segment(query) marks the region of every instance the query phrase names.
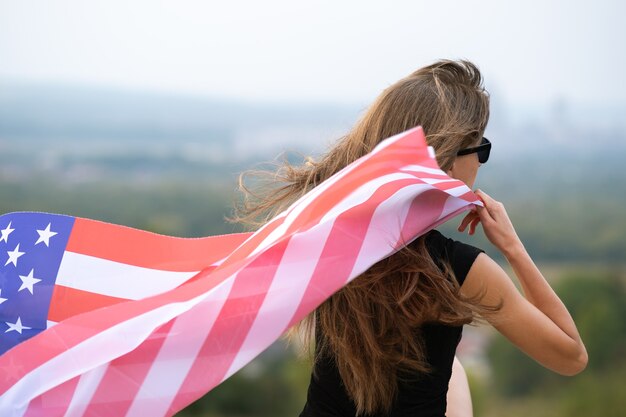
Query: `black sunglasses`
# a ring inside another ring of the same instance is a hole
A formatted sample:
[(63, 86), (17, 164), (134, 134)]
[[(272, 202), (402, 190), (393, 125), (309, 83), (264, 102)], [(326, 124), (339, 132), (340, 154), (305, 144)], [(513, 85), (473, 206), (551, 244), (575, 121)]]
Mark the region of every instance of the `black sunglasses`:
[(458, 151), (457, 156), (465, 155), (473, 153), (477, 153), (479, 162), (483, 164), (487, 162), (489, 158), (491, 147), (491, 142), (487, 138), (483, 137), (480, 145), (475, 147), (468, 148)]

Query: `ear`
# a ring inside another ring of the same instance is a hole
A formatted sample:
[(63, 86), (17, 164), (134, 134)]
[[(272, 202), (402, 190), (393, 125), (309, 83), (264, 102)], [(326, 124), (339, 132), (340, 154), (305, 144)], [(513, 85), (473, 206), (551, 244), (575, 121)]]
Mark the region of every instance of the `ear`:
[(456, 160), (455, 160), (449, 170), (446, 171), (446, 174), (451, 177), (453, 177), (453, 175), (452, 175), (454, 171), (455, 167)]

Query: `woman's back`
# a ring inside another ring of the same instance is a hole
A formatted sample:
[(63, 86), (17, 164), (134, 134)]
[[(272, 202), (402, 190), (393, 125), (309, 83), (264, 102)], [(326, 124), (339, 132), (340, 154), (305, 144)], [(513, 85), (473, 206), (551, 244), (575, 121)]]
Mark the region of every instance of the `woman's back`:
[[(399, 416), (444, 416), (446, 408), (446, 397), (456, 348), (461, 338), (462, 327), (433, 323), (429, 323), (416, 330), (416, 337), (422, 337), (426, 361), (432, 369), (429, 373), (406, 372), (398, 380), (398, 394), (391, 413), (384, 415)], [(307, 402), (300, 417), (317, 416), (356, 416), (356, 408), (343, 386), (335, 361), (331, 355), (323, 355), (316, 361), (308, 392)], [(435, 229), (425, 235), (425, 242), (430, 255), (440, 268), (444, 271), (444, 262), (449, 262), (460, 286), (463, 282), (472, 264), (482, 250), (470, 245), (447, 238)], [(316, 341), (318, 342), (324, 337), (318, 326), (316, 330)]]
[[(587, 353), (571, 316), (523, 246), (502, 204), (478, 189), (475, 195), (483, 201), (462, 219), (459, 231), (469, 228), (472, 235), (479, 223), (490, 243), (504, 255), (520, 283), (523, 296), (502, 267), (478, 249), (446, 239), (436, 232), (417, 238), (414, 242), (374, 265), (330, 297), (292, 329), (292, 334), (304, 335), (305, 340), (315, 337), (313, 328), (323, 329), (316, 337), (316, 348), (322, 359), (316, 366), (303, 416), (368, 415), (385, 410), (387, 415), (413, 414), (421, 407), (420, 415), (445, 415), (445, 395), (462, 325), (479, 318), (484, 319), (528, 355), (546, 367), (564, 375), (574, 375), (586, 367)], [(489, 159), (491, 142), (483, 136), (489, 119), (489, 96), (483, 86), (480, 71), (471, 62), (442, 60), (418, 70), (385, 89), (350, 131), (317, 160), (310, 158), (297, 167), (286, 162), (275, 172), (267, 172), (268, 188), (252, 191), (242, 184), (246, 197), (238, 221), (260, 226), (306, 193), (379, 145), (381, 141), (417, 126), (422, 126), (440, 169), (450, 177), (460, 180), (472, 189), (479, 167)], [(460, 282), (450, 282), (446, 258)], [(454, 408), (471, 414), (471, 406), (467, 402)], [(407, 369), (415, 378), (406, 378)], [(426, 325), (435, 322), (447, 325)]]

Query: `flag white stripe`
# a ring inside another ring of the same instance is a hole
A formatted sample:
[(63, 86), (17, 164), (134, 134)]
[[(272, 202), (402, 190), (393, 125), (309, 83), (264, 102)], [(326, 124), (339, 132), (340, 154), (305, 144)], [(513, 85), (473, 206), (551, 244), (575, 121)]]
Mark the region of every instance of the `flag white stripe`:
[[(134, 395), (133, 415), (165, 415), (171, 413), (169, 408), (173, 401), (180, 405), (184, 398), (194, 397), (199, 393), (179, 392), (174, 388), (188, 385), (185, 379), (194, 365), (209, 358), (197, 358), (198, 353), (229, 295), (235, 274), (207, 292), (189, 301), (166, 304), (116, 325), (81, 342), (25, 375), (0, 397), (0, 410), (24, 409), (25, 403), (77, 375), (82, 374), (109, 362), (111, 358), (119, 357), (141, 345), (158, 327), (172, 319), (176, 318), (138, 395)], [(311, 245), (304, 245), (307, 239), (318, 239), (325, 242), (336, 217), (358, 204), (367, 201), (379, 187), (402, 178), (415, 178), (412, 174), (406, 173), (389, 175), (358, 187), (339, 202), (316, 225), (306, 231), (291, 237), (290, 243), (302, 238), (300, 251), (306, 256), (306, 263), (302, 263), (302, 256), (292, 256), (287, 247), (265, 300), (261, 307), (256, 320), (250, 328), (241, 350), (234, 357), (232, 363), (222, 362), (231, 358), (229, 351), (223, 358), (220, 353), (211, 359), (220, 370), (220, 363), (228, 365), (227, 375), (234, 372), (271, 343), (276, 337), (269, 338), (266, 334), (271, 319), (273, 332), (282, 331), (277, 324), (277, 312), (287, 308), (295, 311), (303, 301), (302, 296), (289, 301), (287, 307), (272, 305), (285, 303), (280, 295), (302, 293), (311, 276), (294, 285), (287, 280), (296, 273), (301, 277), (304, 270), (312, 273), (321, 253), (323, 243), (319, 242), (315, 256)], [(362, 243), (354, 242), (362, 249), (355, 260), (364, 270), (377, 260), (389, 254), (390, 248), (400, 235), (410, 204), (418, 194), (415, 189), (433, 189), (433, 185), (418, 184), (403, 187), (412, 188), (412, 192), (398, 192), (382, 201), (377, 201), (378, 207), (369, 207), (367, 211), (374, 209), (373, 217)], [(255, 256), (285, 237), (284, 233), (311, 202), (327, 190), (329, 185), (361, 165), (364, 160), (360, 160), (342, 171), (329, 182), (319, 186), (280, 216), (287, 216), (279, 233), (271, 232), (238, 267), (239, 272), (252, 262)], [(468, 192), (469, 188), (462, 186), (445, 192), (460, 195)], [(371, 153), (377, 153), (395, 141), (387, 139)], [(198, 316), (206, 317), (205, 307), (213, 312), (199, 328)], [(354, 267), (349, 279), (355, 278), (362, 271)], [(191, 382), (189, 390), (197, 390), (202, 384)], [(445, 206), (452, 210), (455, 206), (448, 198)], [(458, 212), (471, 203), (462, 200)], [(325, 227), (329, 228), (325, 236), (317, 236)], [(211, 301), (218, 293), (223, 293), (218, 301)], [(445, 207), (440, 219), (449, 215)], [(421, 156), (422, 149), (416, 148), (416, 155)], [(148, 403), (154, 412), (146, 413)], [(342, 261), (352, 262), (344, 257), (338, 254)], [(144, 286), (152, 282), (142, 278)], [(394, 137), (405, 136), (405, 132)], [(421, 170), (427, 168), (414, 165)], [(437, 169), (436, 174), (444, 173)]]
[(258, 346), (268, 346), (284, 332), (300, 304), (333, 226), (334, 222), (326, 222), (311, 229), (308, 233), (298, 234), (292, 237), (287, 247), (263, 302), (246, 338), (225, 377), (227, 378), (259, 354)]
[[(414, 179), (415, 177), (409, 174), (395, 173), (375, 178), (359, 186), (340, 201), (321, 218), (320, 222), (325, 222), (343, 212), (351, 208), (368, 200), (377, 190), (380, 186), (398, 179)], [(327, 186), (325, 182), (320, 185), (309, 192), (297, 203), (292, 206), (292, 210), (288, 212), (283, 223), (270, 233), (258, 246), (253, 253), (257, 253), (266, 249), (285, 233), (302, 212), (322, 191), (317, 189), (325, 189)]]
[[(320, 224), (307, 232), (292, 237), (261, 308), (238, 354), (232, 364), (226, 376), (230, 376), (258, 354), (258, 346), (267, 346), (281, 335), (300, 303), (335, 219), (339, 214), (367, 201), (381, 186), (402, 179), (414, 179), (414, 176), (407, 174), (391, 174), (373, 179), (357, 188), (322, 217)], [(382, 203), (376, 210), (374, 215), (382, 209), (379, 221), (374, 220), (368, 231), (364, 245), (369, 243), (378, 257), (382, 257), (397, 241), (412, 199), (405, 203), (401, 220), (397, 218), (390, 219), (398, 224), (391, 224), (383, 218), (389, 216), (386, 206), (396, 205), (408, 196), (434, 187), (429, 185), (417, 184), (404, 193), (398, 193)], [(279, 236), (284, 234), (288, 226), (287, 221), (274, 231)], [(316, 243), (314, 236), (318, 234), (320, 229), (325, 233)], [(389, 240), (385, 242), (381, 241), (381, 237), (389, 233)], [(397, 231), (396, 236), (392, 236), (392, 231)], [(301, 246), (297, 243), (307, 243)], [(367, 262), (364, 255), (363, 262)], [(280, 325), (284, 321), (285, 326)]]
[(439, 168), (432, 168), (417, 164), (414, 165), (408, 165), (400, 169), (400, 171), (409, 172), (416, 174), (425, 174), (444, 175), (448, 175)]
[[(420, 127), (415, 127), (403, 132), (399, 133), (386, 139), (385, 139), (378, 143), (372, 151), (370, 151), (370, 154), (376, 154), (380, 152), (395, 142), (403, 137), (408, 136), (414, 134), (419, 130), (423, 129)], [(434, 149), (430, 146), (427, 146), (429, 154), (434, 158)], [(432, 154), (429, 152), (433, 152)]]
[(436, 185), (434, 184), (451, 183), (455, 183), (459, 181), (455, 179), (446, 179), (426, 178), (421, 178), (422, 181), (429, 184)]
[[(293, 222), (310, 203), (317, 198), (338, 181), (349, 173), (357, 169), (361, 165), (371, 158), (371, 156), (380, 152), (402, 136), (407, 135), (419, 128), (415, 128), (408, 131), (396, 135), (381, 142), (369, 153), (369, 157), (357, 160), (342, 169), (333, 176), (318, 185), (292, 204), (292, 206), (276, 218), (287, 216), (282, 225), (271, 232), (259, 245), (252, 253), (253, 255), (265, 249), (290, 226)], [(439, 169), (434, 169), (417, 165), (409, 165), (399, 170), (433, 173), (444, 175), (446, 174)], [(432, 147), (428, 146), (428, 151), (434, 158), (434, 152)], [(267, 226), (266, 223), (260, 230)], [(410, 176), (415, 177), (415, 175)]]
[(444, 209), (440, 217), (441, 220), (448, 214), (459, 210), (467, 205), (466, 201), (456, 197), (450, 195), (446, 201), (444, 205)]
[(83, 416), (104, 375), (105, 374), (109, 364), (103, 364), (82, 375), (81, 375), (73, 396), (64, 416), (65, 417), (79, 417)]
[[(463, 185), (456, 187), (446, 190), (446, 194), (447, 193), (455, 197), (458, 197), (467, 193), (471, 191), (466, 185)], [(469, 204), (467, 203), (469, 202), (465, 201), (465, 205)]]
[[(402, 228), (407, 216), (414, 197), (434, 187), (424, 184), (415, 184), (404, 187), (384, 201), (376, 208), (357, 258), (354, 264), (351, 274), (354, 277), (368, 269), (372, 264), (372, 259), (379, 259), (389, 253), (399, 239), (401, 234)], [(397, 216), (390, 216), (389, 213), (392, 209), (396, 210)]]
[[(361, 165), (366, 162), (366, 159), (360, 159), (345, 167), (334, 175), (315, 187), (297, 200), (284, 212), (274, 218), (286, 217), (282, 225), (268, 235), (251, 254), (255, 254), (265, 249), (288, 228), (311, 203), (337, 182)], [(371, 155), (379, 152), (383, 148), (389, 145), (391, 141), (383, 146), (380, 144), (369, 154)], [(260, 230), (268, 226), (269, 222), (261, 228)]]
[[(230, 376), (258, 354), (258, 346), (267, 346), (281, 335), (299, 305), (334, 222), (327, 220), (332, 220), (342, 212), (365, 202), (383, 185), (397, 180), (414, 178), (413, 176), (402, 174), (392, 174), (377, 178), (359, 187), (347, 198), (342, 201), (324, 216), (320, 225), (325, 233), (317, 242), (307, 234), (305, 245), (300, 246), (296, 242), (305, 242), (302, 234), (293, 237), (284, 255), (265, 300), (253, 325), (240, 351), (232, 365), (226, 377)], [(372, 253), (378, 258), (384, 256), (397, 242), (412, 200), (406, 198), (433, 188), (431, 185), (417, 184), (412, 186), (408, 186), (386, 200), (376, 209), (354, 269), (363, 271), (371, 265)], [(398, 217), (389, 216), (388, 210), (398, 204), (402, 204)], [(310, 230), (311, 234), (319, 233), (319, 226)], [(285, 326), (280, 325), (284, 320)], [(295, 293), (293, 289), (300, 291)]]
[(197, 271), (181, 272), (163, 271), (125, 264), (82, 254), (66, 251), (61, 263), (56, 284), (89, 292), (115, 297), (135, 300), (162, 293), (177, 287), (195, 275)]
[[(110, 357), (119, 357), (135, 348), (149, 336), (156, 328), (187, 311), (213, 292), (208, 292), (188, 301), (184, 302), (166, 304), (106, 329), (59, 354), (55, 358), (44, 363), (23, 376), (17, 383), (8, 389), (0, 397), (0, 410), (11, 409), (16, 406), (27, 404), (30, 400), (59, 385), (74, 377), (110, 361)], [(224, 285), (230, 285), (227, 280), (214, 287), (213, 291)], [(101, 348), (106, 345), (106, 349)]]
[[(23, 405), (16, 404), (12, 404), (12, 407), (7, 410), (11, 413), (6, 415), (6, 417), (23, 417), (27, 410), (29, 404), (21, 404)], [(5, 416), (5, 414), (2, 414), (3, 417)]]
[(231, 277), (213, 291), (199, 304), (185, 313), (177, 317), (165, 341), (146, 376), (126, 416), (131, 417), (160, 416), (165, 414), (190, 370), (196, 360), (198, 353), (215, 322), (218, 315), (230, 292), (234, 281)]
[(395, 173), (378, 177), (358, 187), (343, 200), (333, 207), (322, 217), (321, 222), (327, 221), (356, 206), (364, 203), (374, 195), (380, 188), (386, 184), (405, 179), (414, 179), (413, 176), (406, 174)]
[(354, 168), (351, 167), (346, 167), (335, 176), (330, 178), (314, 188), (291, 205), (290, 208), (275, 218), (285, 217), (283, 223), (269, 234), (259, 245), (254, 251), (253, 254), (263, 251), (277, 239), (281, 237), (285, 232), (298, 218), (303, 211), (309, 206), (311, 202), (318, 198), (321, 194), (325, 193), (328, 188), (342, 178)]

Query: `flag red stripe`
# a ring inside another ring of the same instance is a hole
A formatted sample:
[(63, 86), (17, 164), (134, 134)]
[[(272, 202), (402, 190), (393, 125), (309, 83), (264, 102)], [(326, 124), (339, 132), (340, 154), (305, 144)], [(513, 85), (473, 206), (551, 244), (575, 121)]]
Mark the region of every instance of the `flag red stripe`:
[(443, 191), (446, 191), (451, 189), (458, 188), (458, 187), (463, 184), (459, 181), (452, 181), (448, 182), (443, 182), (431, 184), (433, 187)]
[(432, 189), (423, 192), (412, 201), (406, 218), (402, 227), (401, 236), (399, 240), (396, 244), (396, 249), (409, 243), (409, 237), (415, 236), (418, 231), (424, 230), (429, 227), (433, 228), (432, 219), (437, 219), (442, 215), (445, 204), (449, 197), (449, 194), (444, 194), (436, 190)]
[[(366, 201), (342, 213), (337, 218), (320, 256), (320, 260), (308, 284), (301, 301), (288, 326), (293, 326), (334, 292), (342, 286), (352, 270), (356, 261), (373, 215), (377, 207), (371, 207), (372, 202), (380, 202), (385, 200), (402, 188), (415, 183), (415, 179), (405, 179), (388, 183), (382, 186)], [(339, 264), (321, 261), (325, 258), (337, 253), (348, 254), (351, 261)]]
[[(234, 259), (232, 255), (225, 268), (215, 268), (205, 269), (199, 273), (203, 278), (194, 277), (184, 285), (175, 290), (149, 298), (128, 303), (119, 303), (108, 307), (105, 315), (94, 311), (72, 317), (16, 346), (12, 350), (15, 355), (21, 358), (19, 378), (8, 378), (0, 381), (0, 394), (4, 392), (11, 387), (12, 383), (37, 367), (78, 344), (117, 324), (166, 304), (173, 302), (187, 301), (202, 293), (209, 291), (240, 268), (245, 259)], [(270, 233), (283, 222), (283, 218), (278, 218), (267, 226), (262, 232), (252, 236), (251, 241), (241, 249), (248, 254), (257, 246), (264, 237)], [(0, 369), (10, 359), (12, 355), (1, 355), (0, 360)]]
[[(0, 394), (11, 388), (12, 382), (18, 380), (33, 369), (78, 344), (117, 324), (171, 302), (178, 302), (190, 300), (199, 294), (209, 291), (237, 270), (246, 258), (238, 256), (234, 260), (232, 255), (226, 268), (206, 268), (193, 277), (177, 290), (129, 303), (118, 303), (107, 308), (106, 314), (98, 314), (95, 310), (84, 314), (74, 316), (16, 346), (12, 349), (17, 357), (21, 357), (21, 364), (19, 376), (15, 378), (0, 380)], [(261, 231), (252, 237), (241, 249), (248, 255), (270, 233), (283, 222), (284, 218), (278, 218)], [(0, 369), (10, 359), (11, 355), (1, 355), (0, 360)]]
[[(104, 329), (108, 328), (133, 316), (160, 306), (161, 295), (143, 302), (118, 304), (114, 309), (109, 308), (106, 316), (100, 316), (84, 315), (75, 317), (67, 322), (67, 327), (62, 322), (53, 329), (59, 334), (52, 336), (45, 332), (31, 339), (31, 343), (26, 343), (16, 346), (17, 349), (30, 346), (47, 345), (47, 349), (30, 349), (20, 357), (28, 358), (23, 369), (29, 371), (39, 364), (45, 362), (58, 354)], [(377, 154), (377, 163), (368, 164), (374, 166), (365, 177), (359, 175), (360, 181), (348, 180), (341, 178), (335, 186), (333, 192), (323, 196), (328, 209), (341, 198), (353, 190), (368, 179), (372, 179), (388, 170), (392, 171), (397, 163), (392, 166), (393, 158), (389, 161)], [(242, 260), (252, 252), (261, 242), (270, 233), (283, 222), (285, 218), (278, 218), (254, 235), (239, 250), (235, 252), (236, 258), (230, 257), (233, 262), (230, 266), (238, 260)], [(208, 291), (229, 274), (214, 273), (222, 270), (219, 266), (207, 280), (198, 280), (199, 286), (198, 291)], [(85, 230), (91, 230), (89, 234), (98, 232), (96, 227), (103, 224), (82, 219), (78, 224), (78, 231)], [(190, 299), (195, 293), (196, 287), (193, 283), (187, 286), (188, 291), (179, 291), (176, 293), (184, 299)], [(297, 228), (312, 217), (301, 214), (292, 228)], [(405, 147), (402, 152), (395, 152), (397, 158), (403, 156), (408, 159)], [(70, 324), (75, 324), (81, 328), (80, 332), (75, 331)], [(70, 248), (79, 252), (78, 244)], [(57, 340), (64, 340), (64, 344), (59, 344)], [(126, 229), (131, 234), (133, 229)], [(345, 185), (341, 187), (341, 179)], [(124, 236), (119, 236), (125, 242)], [(46, 338), (53, 339), (47, 342)], [(368, 168), (366, 163), (363, 168)], [(76, 242), (83, 241), (79, 238)], [(9, 387), (3, 387), (3, 391)], [(340, 186), (342, 190), (337, 191)]]
[(70, 317), (96, 309), (113, 305), (121, 302), (128, 301), (127, 299), (108, 296), (100, 294), (94, 293), (60, 285), (55, 285), (52, 294), (48, 316), (48, 320), (56, 322), (60, 322)]
[[(255, 310), (248, 315), (232, 315), (237, 311), (246, 310), (237, 304), (241, 301), (232, 301), (238, 297), (231, 293), (209, 336), (205, 342), (196, 362), (191, 370), (172, 405), (173, 410), (179, 410), (198, 397), (198, 393), (205, 392), (221, 382), (249, 331), (253, 321), (262, 303), (255, 303)], [(416, 182), (415, 177), (383, 185), (366, 201), (346, 211), (339, 216), (327, 240), (327, 244), (320, 258), (331, 253), (352, 253), (354, 262), (368, 226), (365, 220), (373, 215), (375, 207), (371, 207), (372, 202), (381, 202), (403, 187)], [(344, 265), (329, 264), (328, 268), (318, 273), (319, 284), (329, 288), (325, 291), (326, 297), (338, 289), (349, 275), (353, 265), (348, 262)], [(213, 332), (222, 337), (226, 336), (232, 339), (231, 344), (226, 343), (222, 339), (212, 336)], [(312, 283), (307, 290), (317, 291), (317, 305), (320, 301), (319, 291)], [(324, 281), (335, 275), (342, 278), (329, 284)], [(247, 286), (251, 286), (258, 278), (255, 273), (253, 281), (248, 278)], [(297, 229), (301, 226), (297, 221), (289, 227)], [(236, 278), (244, 284), (245, 275), (241, 275)], [(354, 216), (356, 212), (370, 209), (359, 216)], [(265, 297), (265, 293), (257, 295), (260, 301)], [(252, 265), (241, 272), (252, 271)], [(272, 277), (278, 264), (272, 266)], [(210, 368), (205, 368), (198, 365), (199, 361)], [(233, 306), (233, 314), (226, 309)], [(349, 237), (346, 238), (346, 230), (350, 230)], [(270, 250), (272, 250), (286, 242), (284, 241)], [(359, 220), (351, 220), (350, 217), (355, 217)], [(280, 253), (287, 248), (285, 244)], [(337, 272), (340, 266), (343, 272)], [(204, 381), (200, 376), (205, 374)], [(333, 206), (339, 202), (338, 198)], [(267, 289), (271, 282), (267, 282)], [(210, 375), (208, 382), (206, 375)], [(233, 348), (232, 343), (237, 343)]]
[(476, 194), (475, 194), (471, 191), (469, 191), (457, 197), (472, 203), (476, 202), (477, 198)]
[[(58, 323), (70, 317), (83, 313), (117, 304), (129, 300), (129, 299), (104, 295), (99, 293), (94, 293), (57, 284), (54, 287), (48, 315), (48, 320)], [(182, 285), (195, 281), (205, 275), (202, 274), (196, 274)], [(206, 267), (204, 272), (208, 273), (213, 270), (215, 266)]]
[[(155, 361), (150, 365), (150, 369), (139, 392), (135, 398), (129, 412), (131, 416), (156, 415), (170, 415), (174, 413), (171, 407), (171, 402), (188, 373), (190, 368), (194, 366), (197, 355), (207, 335), (214, 324), (232, 289), (233, 279), (225, 282), (191, 310), (178, 316), (170, 332)], [(168, 381), (168, 386), (163, 381)], [(199, 316), (203, 320), (198, 320)]]
[(32, 400), (23, 416), (24, 417), (47, 417), (59, 415), (60, 416), (64, 414), (72, 398), (79, 381), (80, 377), (76, 377), (63, 384), (59, 385), (48, 391), (43, 395)]
[(139, 390), (150, 368), (174, 323), (175, 319), (159, 328), (137, 349), (113, 360), (109, 365), (84, 415), (105, 416), (122, 416), (127, 413), (135, 396)]
[[(198, 241), (204, 239), (183, 239), (154, 235), (117, 226), (113, 238), (124, 243), (127, 249), (110, 251), (95, 244), (99, 233), (111, 235), (111, 231), (97, 230), (102, 223), (78, 219), (77, 238), (70, 241), (69, 250), (93, 256), (96, 251), (101, 257), (139, 266), (177, 271), (194, 256), (200, 257), (202, 266), (224, 259), (223, 263), (210, 271), (206, 269), (175, 290), (143, 300), (114, 304), (97, 312), (89, 312), (73, 317), (21, 344), (0, 358), (0, 367), (12, 364), (13, 356), (20, 358), (21, 376), (67, 349), (112, 326), (164, 305), (188, 300), (212, 290), (227, 278), (232, 277), (231, 286), (227, 301), (213, 310), (220, 311), (207, 336), (197, 358), (166, 415), (197, 399), (204, 392), (222, 381), (240, 350), (262, 306), (292, 234), (312, 227), (331, 211), (336, 212), (338, 203), (368, 181), (387, 174), (395, 173), (404, 166), (417, 164), (437, 168), (433, 159), (428, 157), (421, 131), (415, 128), (398, 141), (388, 143), (386, 148), (372, 153), (355, 168), (359, 172), (340, 177), (307, 201), (292, 223), (280, 230), (281, 234), (266, 245), (263, 241), (286, 221), (284, 216), (275, 219), (254, 235), (240, 234), (233, 247), (225, 247), (219, 237), (213, 237), (212, 247), (195, 255), (175, 251), (174, 261), (163, 263), (163, 258), (171, 256), (169, 245), (181, 246), (181, 241)], [(375, 191), (368, 201), (338, 213), (321, 255), (327, 265), (317, 267), (294, 317), (307, 314), (333, 292), (340, 288), (350, 276), (377, 207), (393, 194), (392, 190), (402, 188), (400, 177), (395, 177)], [(135, 349), (110, 362), (91, 403), (93, 412), (125, 412), (141, 386), (167, 335), (156, 336), (159, 331), (155, 331)], [(138, 245), (146, 246), (140, 240), (148, 235), (162, 241), (161, 245), (148, 246), (147, 251), (153, 254), (138, 257), (129, 262)], [(116, 389), (114, 398), (110, 395), (117, 385), (116, 378), (122, 378), (129, 371), (131, 375), (130, 382), (137, 384), (134, 390)], [(431, 217), (426, 227), (434, 227), (431, 223), (440, 221), (445, 199), (436, 201), (439, 216)], [(402, 231), (421, 227), (419, 223), (407, 217)], [(9, 378), (0, 382), (0, 393), (6, 391), (17, 379)], [(97, 407), (96, 395), (104, 401), (115, 401), (105, 410)], [(443, 191), (454, 187), (452, 182), (430, 185)], [(341, 253), (342, 263), (329, 262), (328, 256)], [(462, 198), (473, 203), (477, 198), (469, 191)], [(82, 245), (95, 245), (95, 251), (81, 252)], [(406, 179), (407, 184), (425, 183), (418, 178)], [(44, 393), (40, 398), (46, 400), (53, 398)], [(207, 261), (209, 252), (215, 259)], [(362, 261), (365, 268), (367, 260), (365, 256)], [(331, 277), (337, 277), (331, 282), (325, 282)], [(302, 308), (305, 302), (312, 308)], [(313, 280), (319, 280), (318, 285), (313, 285)], [(60, 386), (72, 385), (70, 381)], [(169, 329), (160, 325), (159, 330)], [(225, 249), (218, 257), (219, 249)]]
[[(240, 262), (245, 261), (248, 256), (250, 256), (253, 251), (258, 248), (261, 244), (270, 234), (284, 223), (285, 219), (284, 217), (279, 217), (271, 221), (262, 228), (253, 234), (234, 252), (225, 260), (224, 265), (225, 266)], [(215, 271), (219, 271), (222, 269), (222, 265), (218, 265), (215, 269)]]
[(213, 387), (220, 383), (241, 346), (256, 316), (290, 240), (286, 239), (271, 247), (237, 275), (230, 293), (206, 339), (201, 348), (195, 361), (172, 403), (171, 409), (179, 410), (194, 401), (198, 396), (207, 391), (207, 387)]
[[(347, 176), (342, 178), (334, 184), (333, 193), (327, 193), (321, 195), (304, 209), (298, 219), (302, 222), (307, 222), (311, 219), (320, 219), (336, 205), (340, 201), (350, 194), (361, 185), (393, 171), (399, 165), (396, 157), (385, 158), (380, 155), (376, 155), (380, 157), (373, 161), (365, 161), (359, 168), (360, 176)], [(291, 226), (289, 231), (297, 230), (296, 224)], [(406, 159), (406, 149), (403, 154)]]
[[(320, 218), (339, 202), (361, 185), (382, 176), (396, 171), (404, 166), (418, 163), (426, 167), (439, 169), (436, 164), (428, 156), (427, 149), (419, 146), (419, 142), (415, 135), (406, 135), (407, 142), (397, 141), (386, 147), (384, 153), (377, 153), (372, 155), (358, 166), (359, 175), (348, 175), (339, 179), (333, 188), (333, 193), (322, 194), (311, 204), (306, 207), (299, 217), (303, 222), (311, 218)], [(419, 178), (413, 176), (413, 181), (426, 183)], [(295, 230), (293, 226), (288, 231)]]
[[(196, 361), (174, 401), (172, 405), (172, 410), (181, 410), (201, 394), (219, 384), (230, 367), (251, 327), (269, 287), (270, 279), (264, 293), (260, 294), (262, 287), (249, 292), (262, 302), (254, 303), (254, 310), (249, 310), (247, 315), (233, 314), (247, 309), (237, 304), (242, 302), (235, 293), (231, 293), (222, 313), (217, 319), (211, 332), (219, 336), (209, 335)], [(372, 217), (375, 210), (371, 203), (381, 202), (405, 186), (415, 183), (415, 179), (406, 179), (383, 185), (366, 201), (354, 206), (338, 216), (328, 237), (320, 259), (340, 253), (354, 262), (326, 262), (324, 267), (317, 268), (306, 291), (316, 292), (314, 298), (318, 304), (329, 295), (341, 287), (351, 271), (368, 228), (367, 219)], [(259, 272), (251, 265), (237, 277), (243, 289), (257, 284)], [(272, 279), (278, 265), (272, 264)], [(210, 368), (205, 369), (198, 365), (198, 360)], [(302, 301), (297, 310), (304, 308)], [(338, 276), (338, 280), (332, 280), (332, 276)], [(311, 299), (305, 293), (304, 300)], [(281, 253), (287, 248), (285, 243)], [(233, 312), (226, 310), (232, 306)], [(225, 342), (224, 336), (231, 338)], [(312, 306), (305, 305), (305, 309)], [(251, 304), (245, 307), (252, 308)], [(316, 283), (312, 282), (317, 277)], [(204, 380), (200, 375), (205, 375)], [(206, 375), (210, 375), (209, 381)]]
[(218, 272), (209, 274), (205, 270), (198, 273), (203, 275), (203, 279), (198, 279), (173, 291), (153, 297), (126, 303), (119, 303), (106, 308), (106, 313), (100, 314), (99, 310), (92, 311), (71, 317), (24, 342), (11, 349), (10, 354), (0, 355), (0, 369), (4, 366), (8, 366), (13, 355), (20, 358), (20, 366), (19, 373), (12, 378), (0, 379), (0, 394), (4, 393), (16, 381), (37, 367), (69, 349), (115, 325), (169, 303), (190, 300), (202, 292), (209, 291), (236, 270), (239, 264), (235, 264)]
[[(198, 271), (210, 264), (217, 262), (228, 255), (247, 238), (249, 234), (234, 234), (201, 238), (182, 238), (160, 235), (132, 228), (81, 218), (76, 218), (66, 249), (68, 251), (147, 268), (181, 272)], [(106, 239), (101, 238), (106, 235)]]

